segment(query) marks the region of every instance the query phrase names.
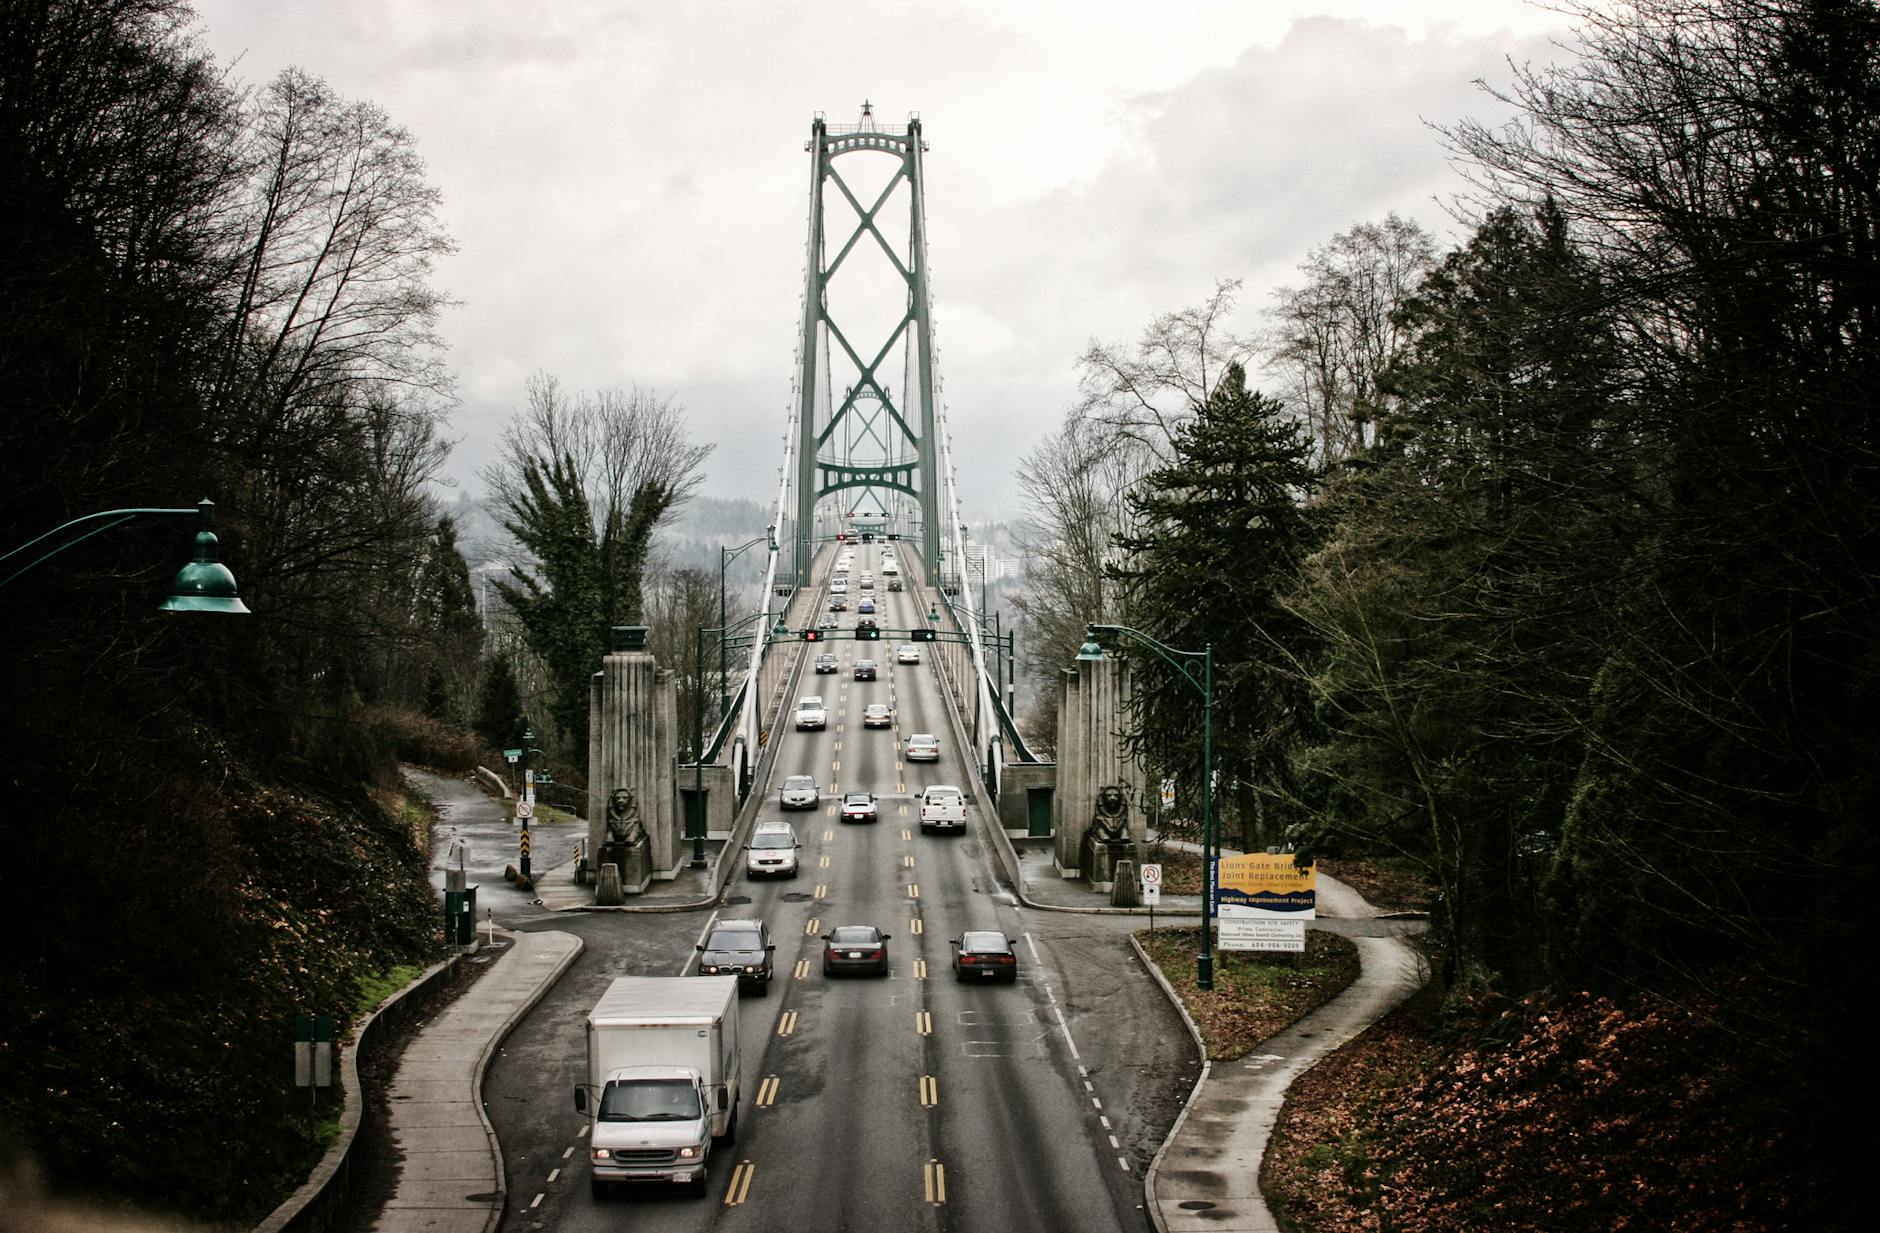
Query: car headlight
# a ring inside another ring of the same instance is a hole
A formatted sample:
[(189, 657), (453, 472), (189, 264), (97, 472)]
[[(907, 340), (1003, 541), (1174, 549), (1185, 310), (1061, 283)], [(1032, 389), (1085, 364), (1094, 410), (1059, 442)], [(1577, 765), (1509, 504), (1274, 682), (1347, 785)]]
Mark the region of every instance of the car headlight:
[(596, 1161), (605, 1161), (611, 1159), (611, 1153), (609, 1149), (602, 1148), (593, 1150), (591, 1158)]
[(679, 1149), (677, 1155), (679, 1159), (684, 1160), (698, 1159), (702, 1153), (701, 1149), (697, 1146), (686, 1146)]
[(716, 974), (718, 970), (716, 965), (703, 965), (702, 971), (708, 974)]

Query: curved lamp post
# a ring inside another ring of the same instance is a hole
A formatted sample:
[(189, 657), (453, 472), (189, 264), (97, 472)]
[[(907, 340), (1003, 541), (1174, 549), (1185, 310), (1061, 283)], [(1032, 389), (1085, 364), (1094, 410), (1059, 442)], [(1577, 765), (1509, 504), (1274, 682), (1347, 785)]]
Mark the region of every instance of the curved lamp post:
[(1149, 648), (1179, 671), (1183, 679), (1200, 693), (1203, 701), (1203, 858), (1204, 888), (1202, 952), (1197, 961), (1197, 987), (1203, 990), (1213, 989), (1213, 928), (1215, 917), (1215, 833), (1212, 803), (1212, 643), (1199, 652), (1178, 650), (1138, 630), (1111, 624), (1086, 624), (1086, 640), (1076, 658), (1081, 661), (1100, 661), (1105, 658), (1100, 635), (1119, 635)]
[(214, 533), (214, 502), (205, 499), (193, 508), (132, 508), (101, 511), (68, 522), (0, 556), (0, 567), (69, 531), (93, 523), (101, 524), (63, 541), (19, 567), (0, 580), (1, 589), (50, 558), (98, 534), (144, 517), (197, 517), (199, 529), (195, 537), (195, 558), (179, 570), (172, 582), (171, 593), (159, 610), (170, 612), (249, 614), (249, 610), (240, 599), (233, 573), (217, 559), (218, 540)]

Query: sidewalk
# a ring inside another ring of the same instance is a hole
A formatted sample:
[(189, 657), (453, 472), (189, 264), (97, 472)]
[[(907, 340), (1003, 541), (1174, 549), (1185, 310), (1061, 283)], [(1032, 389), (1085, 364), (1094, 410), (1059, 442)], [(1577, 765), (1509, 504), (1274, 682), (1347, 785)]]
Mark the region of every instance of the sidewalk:
[(383, 1233), (494, 1233), (505, 1209), (506, 1185), (500, 1147), (481, 1105), (483, 1072), (500, 1043), (576, 958), (583, 946), (579, 938), (564, 932), (502, 933), (509, 944), (485, 973), (409, 1043), (387, 1093), (390, 1110), (389, 1140), (378, 1149), (400, 1153), (402, 1160), (394, 1193), (385, 1203), (374, 1229)]
[[(1190, 1233), (1204, 1229), (1224, 1233), (1278, 1233), (1279, 1228), (1261, 1196), (1258, 1179), (1266, 1146), (1290, 1082), (1318, 1061), (1355, 1037), (1422, 986), (1425, 975), (1419, 955), (1395, 936), (1365, 936), (1366, 929), (1339, 929), (1354, 934), (1361, 962), (1360, 976), (1341, 995), (1262, 1044), (1260, 1052), (1228, 1062), (1207, 1063), (1182, 1115), (1148, 1173), (1145, 1185), (1151, 1217), (1159, 1233)], [(1345, 885), (1321, 873), (1317, 881), (1320, 917), (1361, 923), (1377, 915), (1369, 903)], [(1377, 922), (1400, 933), (1400, 922)]]

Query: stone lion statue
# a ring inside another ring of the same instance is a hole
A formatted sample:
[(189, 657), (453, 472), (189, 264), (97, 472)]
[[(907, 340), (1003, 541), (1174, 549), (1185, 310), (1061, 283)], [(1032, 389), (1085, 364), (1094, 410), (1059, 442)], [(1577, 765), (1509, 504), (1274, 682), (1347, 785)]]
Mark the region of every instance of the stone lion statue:
[(646, 840), (646, 833), (640, 817), (635, 796), (631, 790), (621, 787), (613, 790), (608, 800), (606, 824), (607, 841), (632, 845)]
[(1092, 841), (1102, 843), (1123, 843), (1129, 841), (1128, 794), (1127, 788), (1121, 785), (1108, 785), (1099, 789), (1090, 834)]

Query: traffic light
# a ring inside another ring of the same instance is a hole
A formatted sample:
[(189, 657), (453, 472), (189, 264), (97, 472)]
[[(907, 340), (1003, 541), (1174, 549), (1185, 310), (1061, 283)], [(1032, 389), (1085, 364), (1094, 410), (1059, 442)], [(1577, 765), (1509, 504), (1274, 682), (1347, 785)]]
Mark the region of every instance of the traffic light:
[(869, 626), (858, 626), (855, 636), (857, 640), (880, 640), (880, 629), (871, 625)]
[(822, 636), (822, 631), (815, 629), (805, 629), (802, 634), (802, 640), (806, 642), (816, 642), (821, 640)]
[(936, 630), (928, 628), (916, 628), (911, 631), (911, 641), (937, 641)]
[(837, 537), (838, 543), (842, 543), (846, 542), (846, 533), (839, 531)]
[(888, 532), (886, 535), (887, 540), (892, 541), (898, 541), (898, 533), (892, 532)]

